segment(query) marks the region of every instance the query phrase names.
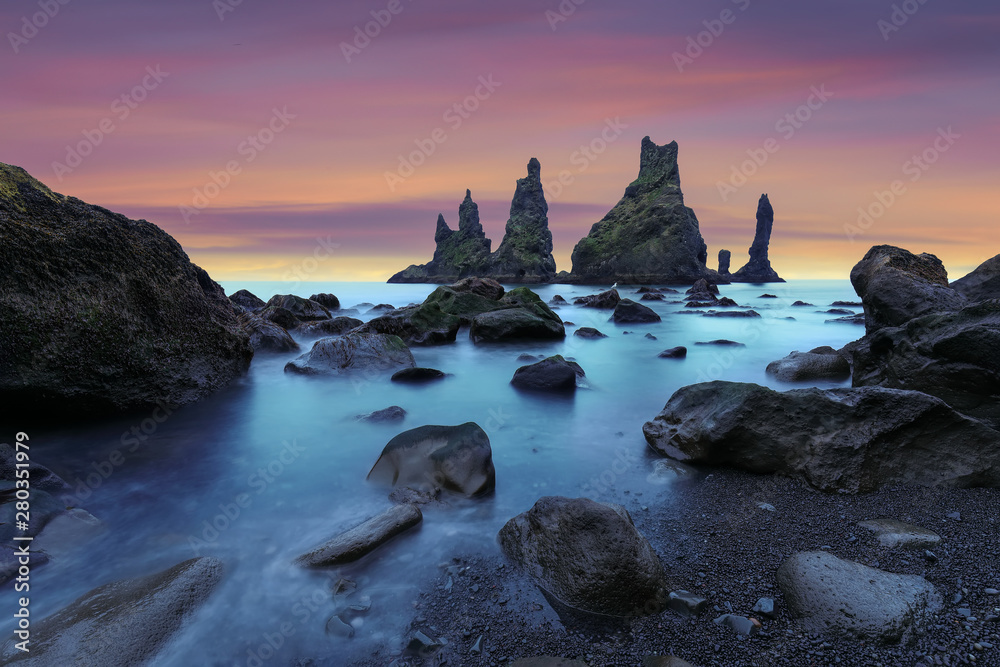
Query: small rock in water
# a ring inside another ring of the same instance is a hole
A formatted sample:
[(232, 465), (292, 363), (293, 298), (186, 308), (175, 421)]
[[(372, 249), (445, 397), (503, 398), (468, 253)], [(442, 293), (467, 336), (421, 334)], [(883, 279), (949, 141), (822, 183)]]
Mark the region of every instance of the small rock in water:
[(687, 354), (687, 348), (683, 346), (678, 346), (664, 351), (659, 354), (659, 358), (685, 358)]
[(645, 334), (644, 338), (651, 340), (657, 340), (657, 337), (650, 333), (646, 333), (648, 334)]

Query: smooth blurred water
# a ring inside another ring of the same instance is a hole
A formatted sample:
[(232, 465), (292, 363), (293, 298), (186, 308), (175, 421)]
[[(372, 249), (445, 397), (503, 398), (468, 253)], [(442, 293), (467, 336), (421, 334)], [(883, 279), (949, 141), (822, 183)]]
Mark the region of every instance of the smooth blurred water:
[[(848, 281), (799, 281), (787, 284), (722, 286), (722, 294), (760, 312), (761, 319), (708, 318), (684, 313), (683, 304), (644, 302), (662, 315), (662, 323), (622, 327), (609, 322), (610, 312), (565, 306), (558, 311), (563, 320), (603, 330), (607, 339), (473, 346), (463, 328), (455, 345), (412, 349), (418, 364), (450, 373), (444, 381), (418, 387), (392, 384), (387, 376), (369, 381), (285, 375), (282, 366), (297, 354), (257, 355), (247, 376), (209, 399), (176, 411), (160, 423), (142, 415), (32, 435), (33, 455), (79, 488), (77, 501), (109, 526), (101, 540), (37, 569), (32, 578), (33, 615), (41, 619), (103, 582), (154, 572), (196, 555), (220, 556), (230, 569), (224, 583), (157, 665), (231, 665), (284, 664), (300, 656), (348, 661), (368, 654), (375, 645), (399, 646), (419, 588), (439, 573), (438, 565), (454, 555), (496, 551), (495, 536), (502, 524), (544, 495), (586, 496), (621, 503), (624, 492), (664, 496), (671, 488), (650, 476), (656, 456), (647, 448), (640, 429), (682, 385), (717, 379), (759, 383), (783, 390), (792, 387), (765, 376), (765, 365), (793, 351), (828, 345), (838, 348), (864, 334), (862, 326), (824, 322), (838, 316), (823, 313), (833, 301), (857, 299)], [(389, 506), (388, 489), (364, 481), (385, 444), (399, 432), (425, 424), (457, 424), (476, 421), (491, 437), (497, 480), (496, 495), (476, 501), (449, 498), (447, 506), (426, 508), (423, 525), (354, 566), (327, 573), (303, 570), (291, 563), (302, 552)], [(586, 371), (588, 387), (567, 398), (522, 395), (509, 386), (520, 353), (574, 357)], [(402, 305), (422, 301), (434, 286), (369, 283), (302, 283), (292, 291), (287, 283), (223, 284), (228, 293), (246, 287), (266, 300), (274, 293), (335, 293), (345, 309), (362, 302)], [(351, 640), (325, 634), (325, 621), (335, 610), (329, 586), (341, 576), (354, 580), (373, 603)], [(402, 424), (380, 425), (358, 422), (353, 417), (394, 404), (409, 412)], [(557, 293), (569, 300), (602, 288), (549, 285), (532, 288), (547, 301)], [(686, 360), (658, 359), (658, 352), (681, 344), (689, 348)], [(717, 338), (744, 342), (745, 348), (694, 345)], [(14, 608), (12, 590), (0, 594), (3, 608)], [(623, 297), (639, 299), (634, 287), (619, 287)], [(815, 307), (791, 307), (795, 300), (811, 302)], [(4, 619), (0, 630), (6, 635), (13, 625)], [(765, 291), (781, 298), (758, 299)]]

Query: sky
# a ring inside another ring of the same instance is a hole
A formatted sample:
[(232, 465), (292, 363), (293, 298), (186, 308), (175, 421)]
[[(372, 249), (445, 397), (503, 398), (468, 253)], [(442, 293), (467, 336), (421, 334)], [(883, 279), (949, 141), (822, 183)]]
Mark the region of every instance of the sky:
[(540, 159), (558, 268), (570, 270), (573, 245), (612, 208), (637, 174), (640, 140), (677, 141), (685, 202), (696, 211), (713, 269), (719, 248), (731, 249), (734, 269), (745, 263), (754, 232), (757, 199), (767, 192), (776, 214), (770, 254), (772, 266), (785, 278), (843, 278), (872, 245), (887, 243), (939, 256), (955, 279), (1000, 251), (1000, 162), (1000, 9), (993, 0), (845, 0), (821, 3), (786, 0), (443, 0), (288, 0), (7, 0), (0, 9), (0, 161), (21, 166), (54, 190), (159, 225), (217, 280), (383, 280), (410, 264), (429, 261), (438, 212), (457, 228), (458, 206), (470, 188), (495, 249), (502, 238), (516, 179), (524, 176), (529, 158)]

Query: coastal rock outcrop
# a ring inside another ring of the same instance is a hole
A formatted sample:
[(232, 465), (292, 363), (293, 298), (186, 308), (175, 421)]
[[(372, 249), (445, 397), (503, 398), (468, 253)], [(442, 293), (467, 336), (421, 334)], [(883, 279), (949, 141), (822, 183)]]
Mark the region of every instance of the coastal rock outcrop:
[(881, 328), (899, 326), (916, 317), (933, 313), (957, 311), (967, 304), (967, 299), (949, 286), (946, 269), (936, 256), (925, 253), (918, 255), (894, 246), (882, 245), (872, 247), (861, 261), (852, 268), (850, 277), (855, 290), (861, 298), (864, 307), (866, 330), (869, 334)]
[(718, 272), (721, 277), (728, 279), (730, 276), (731, 254), (730, 250), (723, 249), (719, 251), (718, 261), (719, 265)]
[(478, 315), (472, 319), (469, 335), (474, 343), (486, 343), (510, 340), (560, 340), (565, 338), (565, 327), (558, 315), (533, 292), (528, 287), (519, 287), (507, 293), (498, 303), (498, 309)]
[(971, 302), (976, 302), (991, 299), (1000, 299), (1000, 254), (985, 261), (969, 274), (952, 282), (951, 287), (963, 295)]
[(234, 305), (203, 269), (193, 265), (179, 244), (164, 231), (144, 220), (135, 220), (54, 192), (19, 168), (0, 163), (0, 328), (0, 402), (8, 414), (44, 416), (45, 420), (149, 408), (160, 403), (185, 405), (217, 390), (245, 372), (254, 354), (248, 334), (240, 327)]
[(756, 227), (754, 240), (749, 250), (749, 262), (729, 277), (731, 282), (757, 283), (784, 282), (772, 268), (768, 257), (769, 245), (774, 219), (774, 211), (767, 194), (763, 194), (759, 200), (756, 218)]
[(504, 283), (551, 283), (556, 275), (556, 265), (552, 254), (553, 244), (547, 216), (548, 208), (540, 178), (540, 162), (533, 157), (528, 164), (526, 178), (518, 179), (503, 240), (491, 257), (487, 276)]
[(250, 312), (239, 315), (240, 326), (250, 335), (250, 343), (255, 351), (287, 352), (299, 349), (298, 343), (288, 334), (287, 330), (275, 323)]
[(540, 498), (532, 508), (508, 521), (498, 534), (500, 546), (506, 556), (525, 569), (538, 586), (568, 606), (585, 612), (623, 617), (655, 613), (663, 608), (667, 594), (663, 568), (652, 546), (635, 527), (627, 510), (620, 505), (604, 504), (585, 498), (572, 499), (552, 496)]
[(388, 283), (426, 283), (430, 282), (451, 283), (466, 277), (486, 274), (489, 266), (491, 249), (491, 240), (487, 238), (480, 221), (478, 206), (472, 199), (471, 191), (467, 190), (465, 198), (459, 208), (459, 223), (458, 230), (452, 230), (448, 225), (443, 215), (439, 215), (435, 235), (436, 250), (430, 263), (423, 265), (413, 265), (391, 277)]
[(813, 487), (826, 491), (867, 492), (892, 483), (959, 488), (1000, 485), (1000, 432), (955, 411), (939, 399), (919, 392), (875, 387), (824, 390), (806, 389), (778, 392), (758, 385), (717, 381), (683, 387), (674, 394), (659, 415), (642, 428), (648, 443), (656, 450), (679, 461), (738, 467), (756, 473), (780, 473), (804, 480)]
[(574, 281), (599, 284), (621, 282), (633, 284), (666, 283), (692, 283), (700, 278), (708, 278), (714, 282), (720, 282), (719, 274), (707, 268), (707, 247), (701, 235), (694, 211), (685, 206), (680, 184), (677, 142), (660, 147), (647, 137), (642, 140), (639, 177), (628, 186), (622, 199), (602, 220), (593, 225), (588, 235), (577, 244), (572, 255)]

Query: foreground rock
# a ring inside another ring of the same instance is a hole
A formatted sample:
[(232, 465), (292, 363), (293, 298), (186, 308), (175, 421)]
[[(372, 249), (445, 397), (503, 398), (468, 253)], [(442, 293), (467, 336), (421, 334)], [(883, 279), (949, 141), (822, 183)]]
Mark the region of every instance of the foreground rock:
[(769, 245), (774, 219), (774, 212), (767, 195), (763, 194), (759, 201), (756, 216), (756, 229), (753, 243), (749, 250), (750, 259), (747, 264), (730, 276), (731, 282), (757, 283), (784, 282), (772, 268), (768, 256)]
[(239, 320), (240, 326), (250, 336), (250, 343), (255, 351), (282, 352), (293, 351), (299, 349), (298, 343), (288, 334), (287, 330), (280, 326), (255, 314), (247, 312), (240, 315)]
[(416, 367), (412, 353), (400, 337), (381, 334), (371, 334), (351, 333), (339, 338), (326, 338), (318, 340), (309, 352), (286, 364), (284, 371), (310, 375), (338, 375), (360, 371), (375, 372)]
[(598, 284), (611, 284), (617, 281), (632, 284), (669, 283), (692, 283), (700, 278), (718, 279), (718, 274), (707, 268), (707, 247), (700, 233), (698, 221), (693, 210), (685, 206), (680, 184), (677, 142), (658, 147), (647, 137), (642, 140), (639, 177), (626, 188), (623, 198), (604, 218), (592, 227), (589, 234), (577, 244), (572, 254), (573, 276), (576, 281)]
[(390, 484), (398, 488), (407, 488), (423, 494), (433, 495), (443, 489), (470, 497), (491, 493), (495, 487), (495, 472), (489, 438), (477, 424), (471, 422), (456, 426), (424, 426), (401, 433), (390, 441), (368, 475), (368, 479)]
[(296, 331), (303, 336), (318, 337), (341, 335), (358, 328), (364, 324), (361, 320), (351, 317), (343, 316), (339, 316), (328, 320), (324, 320), (302, 323), (296, 327)]
[(936, 256), (924, 253), (919, 256), (893, 246), (883, 245), (871, 248), (865, 256), (851, 271), (851, 281), (864, 306), (867, 333), (871, 333), (885, 327), (899, 326), (916, 317), (933, 313), (956, 311), (966, 305), (967, 299), (949, 286), (946, 271), (942, 263)]
[(19, 168), (0, 163), (0, 342), (0, 402), (11, 415), (44, 417), (47, 421), (136, 409), (151, 409), (159, 403), (184, 405), (218, 390), (246, 371), (254, 354), (247, 334), (240, 328), (233, 304), (205, 271), (192, 264), (180, 245), (161, 229), (145, 221), (136, 221), (70, 197), (57, 194)]
[(791, 615), (798, 619), (803, 629), (809, 632), (848, 636), (878, 643), (895, 643), (921, 632), (923, 627), (941, 607), (941, 600), (934, 587), (921, 576), (890, 573), (838, 558), (827, 552), (820, 551), (795, 554), (783, 563), (777, 573), (777, 581)]
[(736, 467), (759, 473), (780, 473), (801, 479), (822, 491), (870, 492), (883, 484), (907, 484), (951, 487), (1000, 486), (1000, 433), (979, 422), (958, 413), (938, 399), (918, 392), (869, 387), (853, 389), (807, 389), (779, 392), (752, 384), (713, 382), (684, 387), (675, 393), (659, 416), (642, 427), (647, 441), (655, 450), (681, 461)]
[(938, 545), (941, 541), (940, 536), (933, 532), (917, 526), (890, 519), (877, 519), (859, 522), (858, 526), (876, 533), (879, 543), (883, 546), (889, 548), (901, 547), (909, 549), (929, 549)]
[(266, 304), (263, 300), (247, 290), (241, 289), (234, 293), (228, 297), (232, 303), (250, 312), (254, 312), (264, 308)]
[(397, 505), (330, 540), (298, 558), (295, 563), (309, 567), (334, 567), (353, 562), (370, 553), (394, 537), (419, 524), (422, 520), (422, 512), (412, 504)]
[(574, 392), (577, 387), (577, 377), (583, 375), (583, 370), (577, 363), (566, 361), (562, 356), (556, 355), (530, 365), (519, 368), (515, 373), (510, 384), (521, 390), (548, 392)]
[(434, 240), (436, 245), (432, 261), (424, 265), (413, 265), (391, 277), (388, 283), (420, 283), (431, 282), (452, 283), (466, 277), (487, 274), (491, 250), (491, 240), (486, 237), (480, 221), (478, 206), (472, 199), (471, 191), (467, 190), (465, 198), (459, 208), (459, 219), (458, 230), (451, 230), (442, 214), (438, 216)]
[(971, 302), (978, 302), (990, 299), (1000, 299), (1000, 254), (987, 260), (966, 276), (952, 282), (951, 287), (964, 296)]
[(510, 291), (499, 302), (499, 309), (478, 315), (472, 319), (469, 336), (475, 344), (513, 340), (560, 340), (565, 338), (565, 326), (560, 317), (534, 293), (525, 286)]
[(782, 381), (793, 382), (823, 380), (841, 380), (849, 378), (851, 374), (851, 366), (847, 359), (835, 350), (828, 347), (820, 347), (804, 353), (795, 351), (784, 358), (770, 363), (766, 368), (767, 374), (771, 375)]
[(498, 534), (500, 546), (507, 557), (525, 569), (537, 585), (570, 607), (587, 612), (622, 617), (654, 613), (662, 610), (666, 597), (663, 568), (651, 545), (635, 528), (628, 512), (622, 506), (603, 504), (584, 498), (543, 497), (529, 510), (508, 521)]
[(119, 581), (102, 586), (86, 594), (62, 610), (32, 625), (30, 653), (19, 652), (10, 641), (4, 646), (1, 656), (4, 663), (29, 666), (73, 665), (79, 667), (125, 667), (149, 663), (173, 638), (193, 612), (205, 602), (223, 578), (223, 563), (215, 558), (202, 557), (186, 561), (160, 573), (146, 577)]
[(628, 299), (623, 299), (615, 308), (612, 318), (615, 323), (622, 324), (654, 323), (662, 321), (660, 317), (655, 311), (648, 307)]
[(990, 300), (969, 306), (955, 313), (929, 315), (911, 320), (902, 327), (882, 328), (853, 345), (854, 372), (853, 380), (854, 386), (878, 386), (911, 389), (937, 396), (959, 411), (990, 423), (995, 428), (1000, 427), (1000, 333), (1000, 301)]

